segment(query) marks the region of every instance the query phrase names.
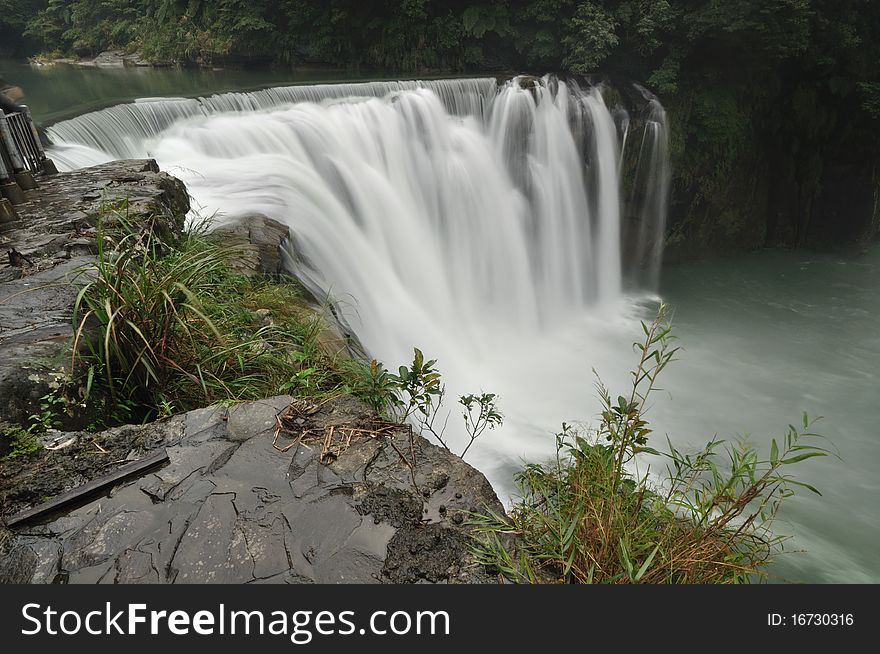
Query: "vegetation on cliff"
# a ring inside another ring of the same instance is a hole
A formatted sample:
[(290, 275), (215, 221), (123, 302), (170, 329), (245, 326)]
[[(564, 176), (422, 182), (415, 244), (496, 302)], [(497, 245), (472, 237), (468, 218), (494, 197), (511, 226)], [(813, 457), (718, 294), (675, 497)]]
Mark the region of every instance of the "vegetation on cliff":
[[(330, 338), (325, 318), (306, 299), (299, 283), (289, 276), (276, 279), (242, 269), (244, 246), (235, 244), (223, 231), (209, 232), (210, 221), (196, 222), (180, 234), (169, 229), (160, 215), (146, 222), (129, 220), (126, 202), (108, 204), (96, 235), (97, 259), (82, 272), (91, 280), (79, 291), (74, 308), (74, 335), (68, 376), (42, 400), (40, 413), (30, 417), (28, 433), (40, 433), (57, 427), (63, 411), (93, 417), (92, 429), (162, 418), (220, 402), (240, 402), (287, 394), (320, 402), (334, 395), (352, 394), (366, 402), (379, 416), (398, 424), (413, 423), (417, 430), (449, 450), (443, 434), (449, 417), (441, 412), (447, 392), (435, 364), (415, 348), (412, 364), (392, 373), (379, 362), (354, 360), (339, 340)], [(486, 429), (493, 429), (503, 422), (492, 394), (484, 393), (457, 398), (471, 445)]]
[(87, 406), (87, 412), (101, 418), (96, 427), (166, 416), (223, 401), (253, 400), (284, 393), (322, 398), (341, 391), (356, 378), (353, 363), (343, 354), (321, 345), (321, 333), (327, 328), (319, 314), (307, 304), (295, 279), (274, 281), (240, 273), (232, 265), (238, 250), (207, 230), (207, 223), (193, 226), (181, 235), (165, 235), (162, 230), (128, 225), (124, 207), (108, 213), (97, 238), (98, 255), (91, 274), (93, 278), (77, 297), (74, 319), (76, 331), (71, 368), (76, 378), (66, 392), (76, 391), (80, 396), (66, 399)]

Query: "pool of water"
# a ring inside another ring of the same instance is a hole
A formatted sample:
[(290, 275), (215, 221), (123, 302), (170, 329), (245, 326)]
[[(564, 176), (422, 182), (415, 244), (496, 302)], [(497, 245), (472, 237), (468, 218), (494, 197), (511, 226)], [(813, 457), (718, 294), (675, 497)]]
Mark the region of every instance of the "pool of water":
[(880, 582), (880, 565), (875, 554), (880, 534), (880, 481), (876, 471), (880, 463), (880, 330), (880, 248), (874, 247), (861, 254), (844, 256), (803, 252), (762, 252), (666, 269), (661, 294), (674, 307), (676, 332), (683, 350), (666, 375), (667, 400), (659, 400), (654, 419), (680, 442), (700, 443), (716, 434), (726, 439), (741, 434), (766, 447), (770, 438), (783, 435), (789, 422), (797, 424), (803, 412), (820, 419), (813, 430), (827, 437), (843, 459), (812, 459), (793, 468), (797, 477), (818, 487), (823, 497), (801, 493), (784, 509), (779, 530), (797, 535), (790, 547), (807, 551), (781, 558), (776, 573), (799, 580), (838, 582)]
[(21, 87), (27, 96), (21, 101), (29, 106), (37, 122), (45, 126), (77, 115), (140, 98), (157, 97), (196, 97), (231, 91), (254, 90), (267, 87), (333, 81), (367, 79), (344, 71), (322, 68), (282, 69), (259, 68), (251, 70), (234, 68), (210, 70), (189, 68), (111, 67), (86, 67), (63, 64), (45, 65), (41, 66), (14, 60), (0, 59), (0, 77)]

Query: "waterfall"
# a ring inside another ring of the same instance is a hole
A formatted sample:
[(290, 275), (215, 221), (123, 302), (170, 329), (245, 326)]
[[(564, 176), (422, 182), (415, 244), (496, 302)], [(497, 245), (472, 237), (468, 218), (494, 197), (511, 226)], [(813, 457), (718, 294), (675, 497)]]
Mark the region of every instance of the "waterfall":
[(669, 147), (669, 134), (666, 113), (659, 100), (644, 88), (637, 85), (635, 87), (647, 102), (644, 112), (644, 126), (637, 156), (631, 193), (628, 204), (634, 216), (634, 224), (623, 230), (633, 249), (631, 256), (635, 264), (630, 270), (633, 283), (655, 289), (659, 281), (663, 249), (671, 174)]
[[(626, 111), (606, 103), (605, 89), (557, 79), (520, 76), (500, 85), (494, 78), (288, 87), (194, 99), (153, 99), (122, 105), (56, 124), (48, 130), (54, 145), (50, 156), (67, 168), (101, 159), (150, 156), (186, 182), (198, 208), (222, 221), (255, 210), (290, 225), (296, 272), (314, 289), (328, 294), (369, 352), (393, 368), (409, 359), (414, 345), (439, 360), (452, 395), (483, 389), (499, 393), (509, 423), (503, 445), (485, 443), (476, 455), (488, 473), (523, 455), (544, 455), (554, 442), (545, 435), (591, 394), (590, 367), (627, 369), (616, 352), (629, 345), (640, 310), (623, 281), (655, 279), (662, 245), (669, 174), (665, 115), (656, 98)], [(624, 193), (625, 159), (633, 142), (641, 143), (628, 192)], [(591, 412), (583, 408), (575, 417), (588, 418)]]

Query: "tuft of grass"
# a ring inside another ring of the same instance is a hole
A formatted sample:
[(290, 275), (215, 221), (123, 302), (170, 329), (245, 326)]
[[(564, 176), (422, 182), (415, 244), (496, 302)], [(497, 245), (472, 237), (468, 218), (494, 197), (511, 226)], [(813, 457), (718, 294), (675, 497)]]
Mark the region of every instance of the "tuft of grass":
[[(676, 354), (664, 305), (652, 325), (644, 325), (645, 341), (634, 345), (639, 355), (628, 394), (614, 399), (602, 383), (596, 384), (603, 408), (597, 428), (583, 432), (566, 425), (557, 436), (556, 458), (548, 464), (527, 464), (517, 477), (522, 496), (510, 511), (510, 517), (472, 515), (470, 522), (477, 536), (476, 558), (515, 582), (552, 581), (562, 583), (746, 583), (766, 577), (766, 568), (774, 556), (783, 551), (787, 537), (775, 533), (773, 525), (781, 504), (799, 488), (819, 493), (814, 487), (794, 479), (788, 472), (790, 465), (831, 454), (811, 431), (811, 422), (805, 415), (799, 427), (790, 426), (782, 442), (772, 441), (768, 455), (762, 455), (747, 442), (726, 443), (716, 439), (694, 454), (684, 454), (669, 443), (665, 453), (648, 446), (651, 430), (645, 418), (646, 405), (657, 379)], [(645, 454), (663, 457), (668, 463), (664, 474), (655, 479), (638, 468)]]
[(157, 230), (133, 228), (119, 212), (98, 231), (98, 258), (88, 273), (92, 279), (80, 292), (75, 303), (75, 336), (72, 367), (84, 380), (84, 401), (105, 406), (112, 421), (146, 420), (223, 401), (248, 401), (282, 393), (321, 396), (342, 391), (349, 373), (336, 357), (321, 350), (318, 338), (324, 327), (319, 317), (306, 307), (297, 285), (250, 278), (235, 273), (229, 264), (239, 251), (213, 238), (204, 222), (171, 240), (158, 234)]

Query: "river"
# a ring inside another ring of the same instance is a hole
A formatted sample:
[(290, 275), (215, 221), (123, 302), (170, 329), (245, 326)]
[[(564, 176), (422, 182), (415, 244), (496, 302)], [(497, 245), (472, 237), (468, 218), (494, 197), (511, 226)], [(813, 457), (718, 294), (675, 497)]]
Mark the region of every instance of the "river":
[[(72, 158), (154, 155), (162, 166), (185, 180), (202, 211), (232, 213), (254, 209), (290, 223), (297, 245), (314, 262), (313, 282), (344, 301), (354, 330), (376, 356), (395, 368), (416, 345), (435, 357), (454, 391), (496, 391), (507, 419), (503, 429), (485, 435), (468, 460), (487, 473), (501, 496), (512, 494), (511, 474), (522, 461), (547, 457), (561, 422), (588, 421), (596, 411), (593, 368), (613, 390), (624, 388), (642, 320), (650, 320), (660, 297), (672, 306), (680, 351), (648, 413), (657, 434), (667, 434), (677, 446), (697, 446), (712, 437), (746, 437), (764, 449), (804, 412), (823, 419), (815, 426), (838, 450), (842, 459), (816, 459), (797, 466), (797, 477), (820, 488), (823, 497), (800, 494), (785, 506), (777, 530), (795, 535), (788, 548), (802, 551), (783, 556), (772, 570), (779, 579), (819, 582), (879, 582), (880, 564), (873, 554), (880, 535), (877, 482), (880, 348), (876, 319), (880, 312), (880, 248), (854, 254), (764, 251), (663, 268), (658, 287), (649, 291), (626, 289), (626, 262), (610, 260), (624, 207), (614, 195), (620, 147), (598, 135), (582, 147), (594, 165), (584, 189), (571, 173), (563, 102), (531, 104), (518, 86), (495, 86), (489, 79), (398, 88), (395, 104), (381, 100), (389, 88), (376, 86), (357, 103), (321, 96), (321, 105), (291, 105), (291, 96), (224, 99), (208, 116), (189, 100), (148, 106), (150, 120), (165, 120), (153, 134), (135, 133), (125, 120), (143, 121), (147, 109), (104, 114), (86, 123), (63, 123), (49, 132), (55, 141), (90, 146)], [(38, 122), (50, 123), (141, 97), (186, 97), (315, 81), (315, 75), (128, 69), (31, 68), (2, 64), (3, 76), (23, 84)], [(548, 146), (525, 153), (510, 152), (516, 130), (501, 114), (520, 120), (525, 110), (534, 138)], [(586, 91), (565, 89), (582, 100), (591, 123), (613, 129), (617, 114)], [(95, 135), (95, 128), (112, 124), (130, 136), (117, 154), (94, 148), (113, 134)], [(485, 124), (468, 117), (490, 93), (496, 108)], [(580, 214), (592, 214), (593, 231), (580, 233)], [(500, 155), (510, 164), (506, 173), (491, 162)], [(515, 187), (532, 188), (525, 203)]]

